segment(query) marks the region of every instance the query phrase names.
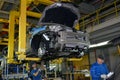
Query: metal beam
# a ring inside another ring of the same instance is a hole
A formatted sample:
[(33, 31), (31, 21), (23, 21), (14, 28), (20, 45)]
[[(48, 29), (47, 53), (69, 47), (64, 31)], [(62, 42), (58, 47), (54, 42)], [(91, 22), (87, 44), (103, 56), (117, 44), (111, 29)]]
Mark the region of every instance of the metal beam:
[[(26, 48), (26, 17), (27, 15), (30, 16), (38, 18), (40, 18), (41, 14), (39, 13), (35, 13), (30, 11), (26, 11), (26, 0), (21, 0), (20, 11), (20, 13), (16, 12), (18, 14), (20, 14), (16, 16), (20, 16), (19, 19), (19, 42), (18, 46), (19, 44), (18, 49), (18, 53), (17, 51), (18, 56), (18, 60), (22, 60), (26, 59), (26, 54), (25, 56)], [(28, 59), (28, 58), (27, 57), (27, 59)]]
[(84, 58), (68, 58), (70, 59), (66, 59), (69, 61), (80, 61)]
[(27, 13), (27, 16), (35, 17), (36, 18), (40, 18), (42, 14), (40, 13), (38, 13), (34, 12), (30, 11), (25, 12)]
[(91, 43), (94, 44), (102, 42), (111, 40), (119, 36), (120, 34), (120, 32), (114, 32), (116, 33), (112, 33), (108, 35), (105, 35), (97, 37), (94, 39), (90, 39)]
[(77, 25), (75, 27), (76, 30), (80, 30), (80, 26), (78, 22)]
[(0, 42), (0, 45), (8, 45), (8, 43)]
[[(105, 31), (102, 29), (98, 32), (95, 31), (92, 35), (89, 36), (91, 36), (90, 39), (94, 39), (98, 37), (101, 37), (105, 35), (109, 35), (112, 33), (114, 34), (115, 32), (119, 32), (120, 31), (120, 27), (118, 25), (117, 27), (117, 23), (116, 25), (112, 25), (116, 27), (112, 28), (111, 29), (112, 26), (109, 26), (107, 30), (107, 27)], [(95, 33), (95, 34), (94, 35), (94, 33)], [(106, 36), (106, 37), (107, 37), (108, 36)]]
[[(50, 5), (54, 3), (54, 1), (50, 0), (38, 0), (41, 4), (48, 5)], [(56, 1), (57, 1), (58, 0), (56, 0)]]
[(4, 2), (15, 4), (17, 0), (4, 0)]
[(0, 13), (7, 14), (8, 14), (10, 13), (6, 11), (0, 10)]
[[(5, 38), (3, 38), (2, 41), (9, 41), (9, 39)], [(13, 40), (16, 41), (16, 39)]]
[(26, 51), (26, 0), (21, 0), (20, 8), (20, 12), (19, 17), (20, 15), (19, 20), (19, 39), (18, 42), (19, 40), (18, 45), (18, 60), (24, 60), (26, 57), (25, 53)]
[(25, 58), (25, 60), (30, 61), (40, 61), (42, 59), (38, 58), (34, 58), (29, 57)]
[[(34, 2), (35, 5), (36, 3), (36, 5), (40, 3), (46, 5), (50, 5), (54, 3), (60, 1), (58, 0), (27, 0), (30, 1)], [(60, 0), (63, 1), (67, 1), (71, 2), (71, 0)]]
[[(27, 16), (35, 17), (36, 18), (40, 18), (42, 14), (40, 13), (29, 11), (26, 12)], [(15, 11), (15, 15), (19, 17), (19, 12)], [(4, 12), (6, 14), (10, 14), (5, 12)], [(1, 10), (0, 12), (1, 14)], [(2, 10), (2, 12), (3, 12), (3, 11)]]
[(9, 34), (8, 45), (8, 52), (7, 59), (7, 63), (13, 63), (14, 61), (14, 36), (15, 22), (15, 12), (13, 11), (10, 12), (9, 21), (9, 32), (8, 36)]
[(9, 19), (9, 15), (8, 14), (0, 13), (0, 18), (5, 19)]
[(8, 23), (10, 22), (6, 19), (0, 19), (0, 22), (4, 23)]
[(104, 22), (98, 25), (93, 26), (93, 30), (92, 31), (92, 27), (87, 27), (86, 31), (89, 33), (99, 30), (106, 27), (114, 25), (118, 23), (120, 23), (120, 16), (116, 17), (107, 21)]
[(7, 29), (3, 28), (2, 31), (10, 32), (9, 31), (9, 29)]
[[(28, 16), (35, 17), (36, 18), (40, 18), (42, 14), (40, 13), (30, 11), (26, 11), (25, 15)], [(15, 10), (15, 14), (18, 18), (19, 17), (21, 13), (20, 13), (16, 11)], [(23, 10), (22, 11), (23, 13)]]
[(120, 45), (117, 46), (118, 50), (118, 51), (120, 55)]
[(4, 0), (1, 0), (0, 3), (0, 9), (1, 9), (4, 3)]
[(40, 3), (46, 5), (50, 5), (54, 3), (54, 1), (55, 1), (59, 1), (57, 0), (51, 1), (53, 0), (51, 0), (27, 0), (28, 4), (28, 5), (32, 2), (36, 5), (38, 5)]

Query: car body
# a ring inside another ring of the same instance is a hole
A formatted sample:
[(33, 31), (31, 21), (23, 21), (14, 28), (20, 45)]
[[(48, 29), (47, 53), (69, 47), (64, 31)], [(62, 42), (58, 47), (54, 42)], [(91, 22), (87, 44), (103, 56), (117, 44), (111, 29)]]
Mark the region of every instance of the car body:
[(76, 30), (75, 27), (77, 24), (80, 18), (79, 10), (76, 7), (76, 6), (71, 3), (55, 3), (45, 8), (45, 9), (36, 27), (30, 29), (30, 31), (29, 31), (32, 35), (30, 40), (30, 44), (32, 49), (32, 53), (39, 55), (37, 56), (43, 59), (51, 59), (61, 57), (80, 57), (84, 55), (88, 49), (89, 43), (90, 43), (88, 38), (88, 34), (84, 32)]

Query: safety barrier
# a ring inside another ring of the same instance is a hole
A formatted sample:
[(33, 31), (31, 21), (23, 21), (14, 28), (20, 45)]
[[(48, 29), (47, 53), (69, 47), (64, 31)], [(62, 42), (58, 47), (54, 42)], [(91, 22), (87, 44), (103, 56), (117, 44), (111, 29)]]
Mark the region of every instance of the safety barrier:
[[(120, 6), (119, 5), (120, 5), (120, 0), (117, 1), (114, 1), (113, 3), (111, 3), (95, 11), (95, 12), (94, 12), (85, 16), (80, 19), (80, 23), (79, 24), (80, 24), (80, 29), (83, 30), (87, 27), (87, 25), (91, 25), (93, 27), (93, 26), (101, 23), (106, 21), (100, 21), (106, 17), (108, 17), (109, 15), (111, 15), (111, 14), (115, 14), (116, 17), (119, 15), (119, 12), (120, 12)], [(106, 13), (106, 11), (108, 12)], [(109, 20), (109, 19), (106, 19)], [(103, 13), (105, 13), (103, 14)], [(108, 11), (107, 10), (108, 10)]]

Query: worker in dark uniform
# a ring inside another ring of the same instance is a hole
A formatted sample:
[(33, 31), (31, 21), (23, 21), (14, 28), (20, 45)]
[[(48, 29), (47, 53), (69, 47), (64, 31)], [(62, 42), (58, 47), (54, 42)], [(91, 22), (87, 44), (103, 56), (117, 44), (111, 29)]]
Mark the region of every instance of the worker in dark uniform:
[(41, 71), (38, 67), (37, 69), (37, 65), (38, 64), (34, 63), (32, 64), (32, 68), (33, 68), (31, 72), (32, 78), (32, 80), (42, 80), (41, 73)]
[(90, 69), (91, 77), (92, 75), (92, 80), (101, 80), (102, 79), (101, 76), (103, 75), (107, 75), (109, 72), (107, 67), (105, 63), (104, 62), (104, 57), (101, 55), (100, 54), (97, 58), (97, 62), (93, 64), (92, 65)]

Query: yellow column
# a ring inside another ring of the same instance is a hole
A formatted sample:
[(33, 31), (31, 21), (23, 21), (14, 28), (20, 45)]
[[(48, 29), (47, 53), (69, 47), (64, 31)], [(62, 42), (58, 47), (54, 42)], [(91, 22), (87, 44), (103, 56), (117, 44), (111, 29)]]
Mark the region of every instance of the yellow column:
[(76, 30), (80, 30), (80, 26), (78, 22), (75, 28)]
[(14, 31), (15, 27), (15, 16), (14, 11), (12, 11), (10, 12), (9, 21), (9, 32), (8, 37), (9, 35), (8, 42), (8, 52), (7, 59), (8, 57), (7, 62), (8, 63), (13, 63), (14, 61), (14, 33), (15, 29)]
[(116, 2), (116, 0), (114, 2), (115, 11), (116, 13), (116, 18), (118, 16), (118, 12)]
[(97, 10), (96, 13), (96, 20), (98, 24), (100, 23), (99, 20), (99, 10)]
[(19, 41), (18, 52), (19, 56), (18, 54), (18, 60), (23, 60), (27, 57), (25, 56), (26, 48), (26, 0), (21, 0), (20, 8), (20, 12), (19, 17), (20, 15), (19, 20)]
[(120, 55), (120, 45), (116, 46), (118, 47), (118, 51)]

